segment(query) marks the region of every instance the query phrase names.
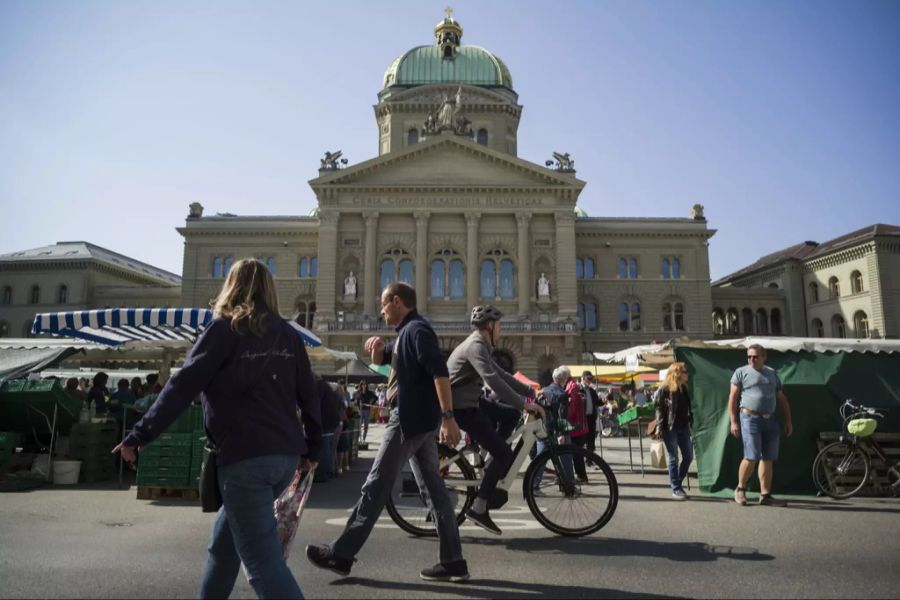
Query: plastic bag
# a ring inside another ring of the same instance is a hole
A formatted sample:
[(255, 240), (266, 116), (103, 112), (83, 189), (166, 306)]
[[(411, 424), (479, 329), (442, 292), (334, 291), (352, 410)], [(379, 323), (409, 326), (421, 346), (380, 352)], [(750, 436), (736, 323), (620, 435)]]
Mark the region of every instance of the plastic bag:
[(665, 446), (663, 442), (659, 440), (654, 440), (651, 442), (650, 453), (650, 463), (652, 468), (662, 469), (667, 467), (667, 462)]
[(273, 506), (277, 527), (277, 533), (282, 549), (283, 558), (287, 561), (297, 531), (304, 506), (310, 494), (313, 478), (308, 472), (297, 470), (292, 481), (275, 501)]

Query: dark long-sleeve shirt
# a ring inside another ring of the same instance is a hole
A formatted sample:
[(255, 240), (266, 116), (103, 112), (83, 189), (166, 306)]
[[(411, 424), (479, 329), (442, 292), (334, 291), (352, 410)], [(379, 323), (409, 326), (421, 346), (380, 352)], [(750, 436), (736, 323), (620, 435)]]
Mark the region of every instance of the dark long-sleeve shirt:
[[(123, 442), (128, 446), (146, 445), (158, 437), (189, 405), (194, 397), (202, 393), (205, 426), (219, 449), (219, 464), (225, 465), (253, 457), (277, 454), (305, 456), (314, 461), (318, 458), (322, 435), (320, 403), (308, 356), (302, 341), (293, 328), (278, 316), (270, 313), (264, 319), (265, 334), (261, 337), (233, 332), (229, 320), (215, 318), (197, 340), (180, 371), (169, 379), (156, 401)], [(301, 412), (302, 427), (297, 415), (298, 406)]]
[(397, 328), (398, 338), (386, 345), (382, 364), (391, 364), (397, 380), (397, 402), (402, 436), (409, 437), (438, 429), (441, 411), (434, 380), (443, 377), (448, 377), (447, 364), (441, 352), (436, 334), (426, 320), (413, 309)]

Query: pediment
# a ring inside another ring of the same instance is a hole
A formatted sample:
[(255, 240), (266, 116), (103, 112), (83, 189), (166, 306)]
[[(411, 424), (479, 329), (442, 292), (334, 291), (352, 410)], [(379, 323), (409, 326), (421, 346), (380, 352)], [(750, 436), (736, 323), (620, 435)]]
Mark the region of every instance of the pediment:
[(463, 186), (486, 187), (536, 187), (580, 189), (585, 183), (568, 174), (562, 174), (516, 157), (495, 151), (463, 138), (447, 135), (442, 135), (401, 151), (387, 154), (365, 162), (332, 172), (327, 172), (309, 182), (313, 188), (326, 187), (333, 185), (361, 187), (373, 186), (380, 187), (456, 187)]

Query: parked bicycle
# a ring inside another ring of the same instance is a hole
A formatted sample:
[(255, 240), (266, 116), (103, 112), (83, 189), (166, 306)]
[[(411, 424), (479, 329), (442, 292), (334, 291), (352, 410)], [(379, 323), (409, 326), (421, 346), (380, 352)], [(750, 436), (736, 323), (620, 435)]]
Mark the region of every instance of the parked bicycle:
[(822, 493), (836, 499), (844, 499), (852, 497), (863, 488), (873, 475), (871, 454), (881, 460), (887, 467), (888, 482), (895, 496), (900, 493), (900, 461), (892, 462), (872, 435), (877, 427), (877, 419), (885, 417), (883, 413), (876, 409), (854, 404), (848, 398), (839, 410), (843, 420), (843, 431), (839, 440), (823, 447), (816, 457), (812, 469), (814, 483)]
[[(554, 436), (547, 434), (540, 419), (526, 418), (506, 442), (517, 440), (513, 462), (507, 474), (496, 486), (502, 498), (507, 496), (538, 437), (546, 442), (547, 448), (532, 460), (525, 472), (523, 480), (523, 493), (530, 512), (541, 525), (558, 535), (578, 537), (596, 532), (612, 519), (618, 503), (618, 485), (612, 470), (601, 457), (583, 448), (571, 445), (558, 444)], [(435, 536), (433, 518), (411, 468), (408, 464), (398, 479), (386, 504), (388, 513), (401, 529), (414, 535)], [(484, 470), (477, 474), (470, 460), (472, 454), (439, 445), (440, 471), (454, 503), (458, 524), (464, 523), (466, 511), (475, 499)], [(589, 475), (587, 481), (577, 481), (572, 461), (583, 459)]]

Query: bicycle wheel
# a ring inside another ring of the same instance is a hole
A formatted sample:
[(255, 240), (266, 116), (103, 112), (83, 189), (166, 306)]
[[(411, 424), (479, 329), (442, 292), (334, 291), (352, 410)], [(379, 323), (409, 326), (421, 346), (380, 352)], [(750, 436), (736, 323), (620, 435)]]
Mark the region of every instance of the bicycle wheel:
[(851, 497), (860, 491), (869, 478), (870, 468), (870, 460), (868, 454), (862, 449), (854, 444), (838, 441), (825, 446), (816, 456), (813, 466), (813, 479), (816, 486), (822, 493), (836, 499), (843, 499)]
[[(605, 461), (596, 454), (583, 448), (569, 445), (562, 445), (542, 452), (531, 463), (525, 473), (523, 485), (523, 494), (531, 512), (539, 523), (554, 533), (565, 536), (578, 537), (594, 533), (607, 524), (615, 512), (618, 500), (618, 484), (612, 470)], [(572, 461), (577, 458), (583, 459), (588, 477), (587, 481), (576, 481)]]
[[(395, 481), (385, 507), (389, 515), (400, 528), (413, 535), (433, 537), (437, 535), (435, 520), (417, 483), (408, 461)], [(450, 494), (458, 524), (462, 524), (465, 519), (465, 513), (475, 499), (478, 484), (474, 468), (462, 457), (441, 469), (441, 476)], [(457, 455), (457, 451), (444, 445), (438, 445), (439, 459), (442, 462)]]

